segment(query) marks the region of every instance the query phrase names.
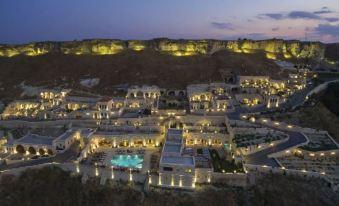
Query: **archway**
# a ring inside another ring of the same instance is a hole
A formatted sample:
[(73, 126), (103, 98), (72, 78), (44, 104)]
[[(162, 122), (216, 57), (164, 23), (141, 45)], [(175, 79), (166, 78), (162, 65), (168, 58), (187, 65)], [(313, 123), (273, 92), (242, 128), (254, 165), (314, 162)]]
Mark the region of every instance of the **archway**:
[(175, 96), (175, 91), (169, 91), (168, 94), (170, 96)]
[(19, 153), (24, 154), (25, 152), (25, 148), (21, 145), (17, 145), (16, 147), (16, 151)]
[(45, 150), (41, 148), (39, 150), (39, 154), (42, 155), (46, 154), (45, 153)]
[(143, 97), (143, 92), (139, 91), (137, 93), (137, 97)]
[(53, 155), (54, 154), (52, 150), (50, 149), (49, 148), (47, 152), (49, 155)]
[(36, 155), (36, 151), (35, 148), (31, 147), (28, 148), (29, 153), (34, 155), (35, 153)]

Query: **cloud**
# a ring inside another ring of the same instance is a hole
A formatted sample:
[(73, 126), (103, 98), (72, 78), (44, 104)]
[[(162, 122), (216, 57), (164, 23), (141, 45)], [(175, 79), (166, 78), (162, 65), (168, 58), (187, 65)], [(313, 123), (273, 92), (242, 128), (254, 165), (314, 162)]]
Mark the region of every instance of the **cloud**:
[(266, 17), (276, 20), (280, 20), (285, 18), (283, 14), (279, 13), (268, 13), (264, 14), (261, 14), (258, 16), (259, 18)]
[(233, 30), (235, 29), (233, 25), (234, 24), (229, 23), (217, 22), (211, 22), (211, 24), (214, 28), (224, 30)]
[(331, 22), (338, 22), (339, 20), (339, 18), (337, 17), (328, 17), (330, 18), (325, 18), (326, 21)]
[(260, 13), (259, 18), (265, 17), (269, 17), (268, 18), (276, 20), (291, 19), (321, 19), (321, 17), (317, 15), (312, 12), (300, 11), (292, 11), (286, 14), (280, 13), (271, 13), (261, 14)]
[(273, 30), (271, 31), (277, 31), (281, 29), (279, 27), (275, 27), (271, 29)]
[(293, 19), (317, 19), (317, 20), (321, 19), (321, 17), (313, 13), (304, 11), (294, 11), (290, 12), (287, 16), (288, 18)]
[(257, 17), (257, 18), (262, 19), (267, 18), (275, 20), (279, 20), (290, 19), (294, 20), (295, 19), (314, 20), (320, 20), (328, 22), (335, 22), (339, 21), (339, 18), (337, 17), (323, 17), (320, 15), (317, 14), (321, 14), (336, 13), (327, 9), (329, 8), (323, 6), (322, 10), (313, 12), (303, 11), (291, 11), (287, 13), (271, 13), (259, 14)]
[(332, 11), (328, 9), (330, 8), (327, 7), (322, 7), (321, 10), (312, 12), (315, 14), (326, 14), (335, 13)]
[(335, 13), (333, 11), (327, 10), (322, 10), (313, 12), (315, 14), (326, 14)]
[(339, 25), (322, 24), (319, 24), (315, 29), (314, 27), (314, 31), (319, 34), (322, 35), (329, 35), (335, 37), (339, 36)]

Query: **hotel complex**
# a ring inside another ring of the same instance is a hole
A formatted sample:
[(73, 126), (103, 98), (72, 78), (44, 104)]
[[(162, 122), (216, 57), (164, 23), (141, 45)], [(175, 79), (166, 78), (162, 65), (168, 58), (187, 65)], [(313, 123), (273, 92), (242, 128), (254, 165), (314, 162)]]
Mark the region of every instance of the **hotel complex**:
[[(120, 179), (128, 181), (147, 182), (149, 187), (193, 189), (199, 185), (219, 183), (242, 186), (250, 182), (249, 174), (270, 172), (287, 173), (321, 177), (329, 182), (334, 189), (338, 189), (339, 178), (337, 157), (339, 146), (327, 132), (307, 129), (259, 117), (261, 113), (285, 109), (295, 106), (291, 96), (300, 95), (308, 88), (309, 74), (305, 71), (300, 71), (282, 80), (274, 80), (267, 76), (238, 76), (234, 82), (222, 82), (188, 85), (186, 89), (167, 89), (156, 86), (134, 86), (118, 88), (116, 95), (108, 97), (69, 89), (41, 89), (36, 99), (17, 100), (8, 104), (1, 115), (1, 123), (6, 135), (1, 140), (1, 162), (8, 165), (32, 162), (38, 159), (58, 157), (77, 145), (81, 149), (78, 155), (71, 161), (72, 171), (82, 174), (84, 179), (93, 176), (100, 176), (103, 183), (108, 179)], [(330, 164), (333, 170), (326, 169), (325, 164), (317, 162), (317, 158), (323, 158), (323, 162)], [(316, 161), (319, 167), (312, 167)]]

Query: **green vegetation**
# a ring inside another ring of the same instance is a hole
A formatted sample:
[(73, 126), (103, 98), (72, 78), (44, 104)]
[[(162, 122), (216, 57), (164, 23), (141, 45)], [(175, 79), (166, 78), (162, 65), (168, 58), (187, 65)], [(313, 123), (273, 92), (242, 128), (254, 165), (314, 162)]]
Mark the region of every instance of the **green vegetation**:
[(215, 149), (210, 149), (209, 151), (211, 155), (214, 172), (225, 172), (232, 173), (235, 171), (240, 172), (244, 172), (243, 169), (243, 167), (241, 163), (235, 163), (234, 159), (231, 161), (228, 160), (220, 157), (218, 153)]

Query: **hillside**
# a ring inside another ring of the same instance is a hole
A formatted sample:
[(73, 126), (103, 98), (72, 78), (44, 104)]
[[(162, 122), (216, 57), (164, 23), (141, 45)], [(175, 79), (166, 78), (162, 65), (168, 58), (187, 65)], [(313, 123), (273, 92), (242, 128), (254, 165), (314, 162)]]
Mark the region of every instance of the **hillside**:
[[(142, 193), (133, 189), (133, 184), (116, 181), (112, 184), (108, 183), (105, 186), (99, 185), (99, 179), (91, 179), (85, 184), (81, 184), (81, 178), (67, 173), (56, 167), (46, 167), (41, 169), (32, 169), (25, 171), (20, 177), (7, 176), (3, 176), (0, 181), (0, 205), (4, 206), (15, 205), (42, 205), (57, 206), (61, 205), (65, 206), (72, 205), (95, 205), (106, 206), (110, 205), (143, 206), (182, 206), (233, 205), (247, 205), (249, 206), (264, 205), (335, 205), (339, 201), (338, 196), (319, 179), (306, 179), (290, 176), (290, 177), (275, 175), (266, 176), (255, 185), (248, 188), (233, 188), (225, 186), (217, 188), (216, 190), (205, 188), (193, 193), (177, 191), (151, 191), (147, 193)], [(141, 188), (141, 185), (134, 185), (134, 188)]]
[[(269, 75), (276, 78), (280, 78), (279, 68), (273, 61), (277, 58), (299, 63), (311, 63), (316, 65), (324, 58), (331, 60), (336, 59), (338, 51), (338, 44), (324, 44), (317, 42), (286, 41), (279, 39), (271, 39), (258, 41), (243, 39), (233, 41), (221, 40), (187, 40), (155, 39), (142, 41), (128, 40), (90, 39), (90, 40), (59, 42), (41, 42), (17, 45), (0, 44), (0, 99), (18, 97), (22, 92), (18, 85), (24, 82), (27, 85), (51, 87), (60, 86), (67, 88), (75, 88), (107, 95), (111, 95), (116, 85), (139, 84), (153, 84), (168, 88), (184, 88), (188, 84), (223, 80), (223, 75), (232, 73), (246, 75)], [(80, 80), (88, 78), (100, 78), (100, 84), (90, 89), (80, 85)]]
[(335, 83), (336, 84), (330, 84), (328, 88), (323, 92), (313, 97), (312, 102), (314, 102), (314, 106), (307, 106), (299, 108), (298, 110), (286, 113), (276, 113), (268, 116), (268, 117), (291, 124), (296, 125), (303, 127), (313, 128), (321, 130), (325, 130), (329, 132), (333, 136), (336, 141), (339, 141), (339, 113), (338, 106), (339, 100), (338, 96), (339, 88), (339, 84)]
[(339, 43), (334, 43), (332, 44), (327, 44), (326, 46), (325, 53), (325, 57), (330, 60), (335, 61), (339, 61)]
[(222, 73), (233, 71), (235, 74), (258, 75), (268, 75), (278, 77), (279, 67), (271, 60), (266, 58), (264, 53), (247, 54), (230, 52), (225, 50), (216, 52), (212, 55), (176, 56), (160, 53), (153, 50), (146, 49), (142, 51), (126, 51), (113, 55), (76, 55), (48, 54), (31, 57), (20, 55), (9, 58), (5, 57), (0, 58), (0, 85), (3, 89), (0, 92), (0, 98), (4, 98), (22, 93), (20, 88), (13, 88), (25, 80), (25, 85), (46, 86), (63, 86), (69, 88), (76, 88), (87, 89), (79, 85), (80, 79), (89, 78), (100, 78), (100, 84), (90, 90), (102, 94), (112, 94), (113, 86), (121, 84), (141, 84), (158, 85), (162, 87), (173, 88), (184, 88), (187, 84), (194, 83), (200, 83), (212, 81), (222, 81)]

